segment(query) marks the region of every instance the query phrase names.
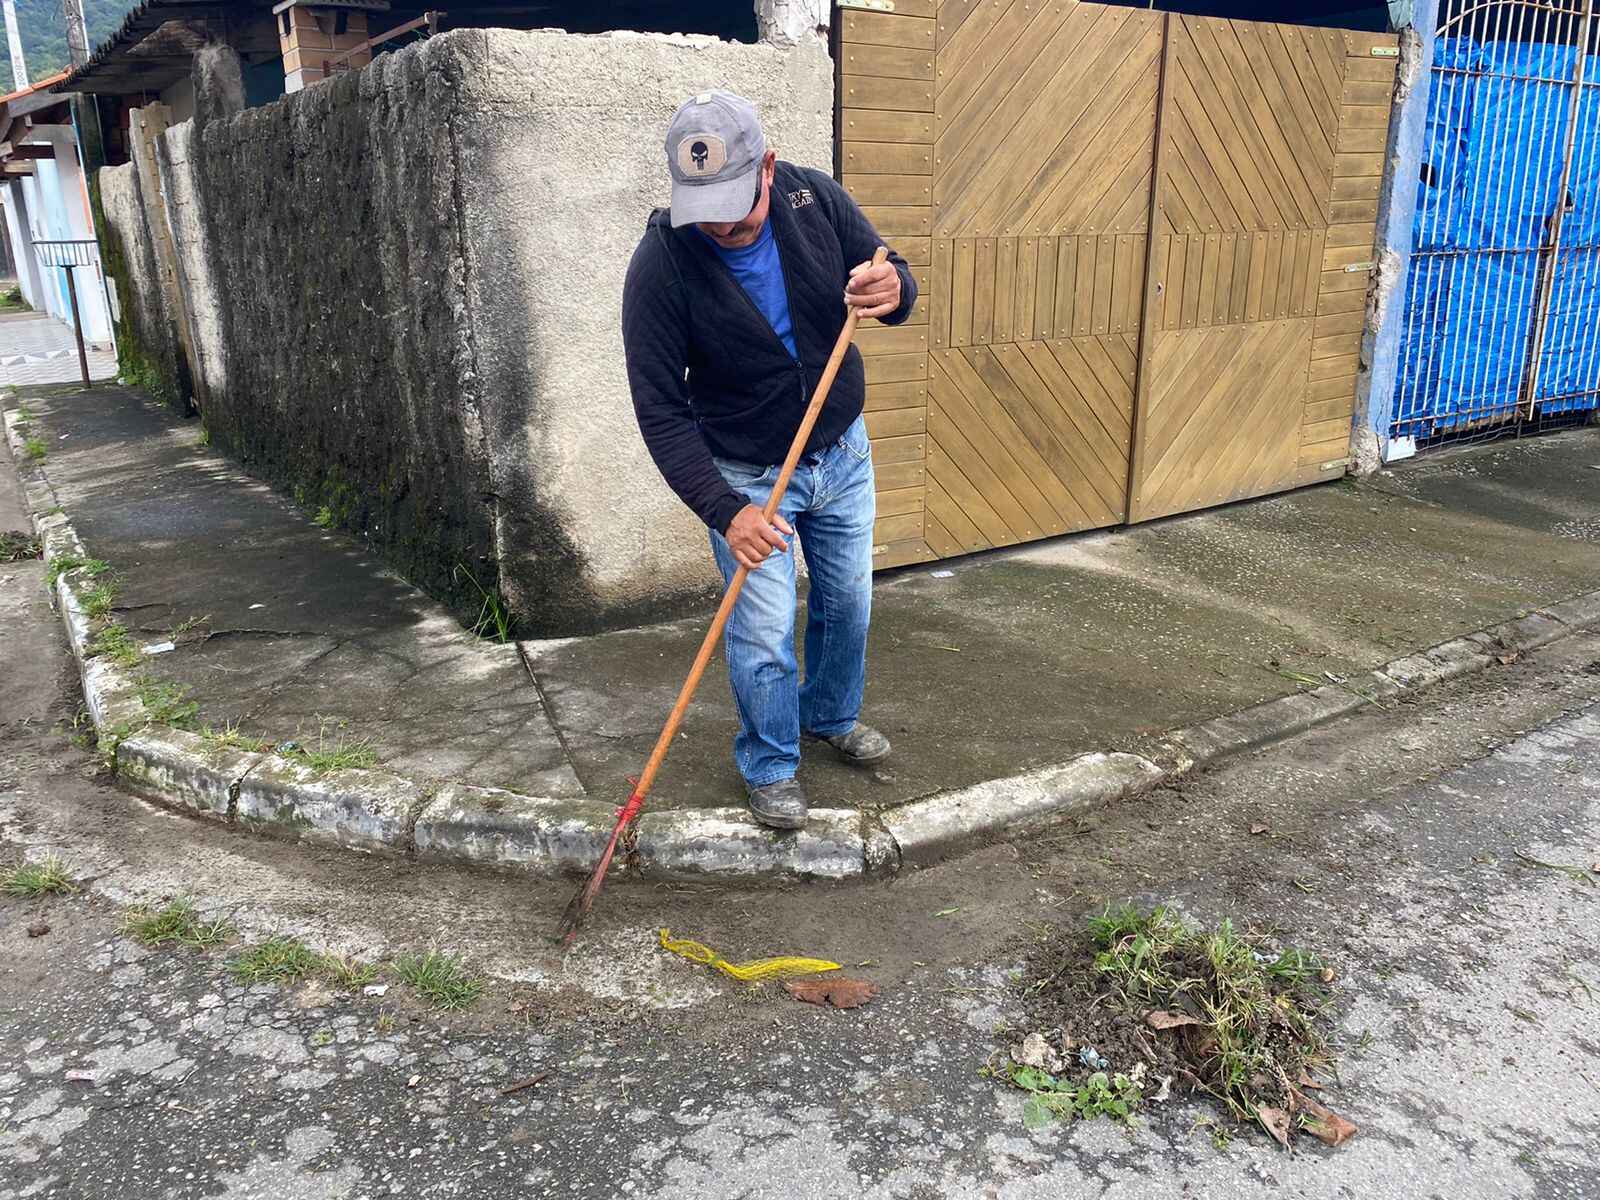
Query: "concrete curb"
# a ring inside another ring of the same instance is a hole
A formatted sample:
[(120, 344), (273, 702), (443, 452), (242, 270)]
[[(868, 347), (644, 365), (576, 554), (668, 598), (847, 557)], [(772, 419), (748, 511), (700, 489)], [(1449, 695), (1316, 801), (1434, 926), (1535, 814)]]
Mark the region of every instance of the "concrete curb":
[[(897, 871), (902, 864), (929, 865), (988, 839), (1028, 830), (1168, 783), (1229, 756), (1262, 748), (1348, 714), (1488, 667), (1501, 657), (1534, 649), (1600, 622), (1600, 591), (1593, 591), (1394, 660), (1366, 674), (1266, 702), (1166, 734), (1147, 755), (1098, 751), (1020, 774), (922, 798), (873, 815), (842, 809), (816, 809), (806, 830), (780, 833), (757, 825), (742, 807), (645, 812), (612, 869), (669, 877), (844, 879)], [(597, 801), (537, 797), (456, 783), (431, 786), (381, 770), (342, 770), (320, 774), (285, 756), (227, 748), (192, 732), (151, 724), (131, 673), (88, 652), (96, 629), (82, 602), (90, 580), (72, 569), (59, 574), (52, 596), (79, 667), (89, 710), (118, 780), (132, 792), (167, 807), (312, 844), (550, 875), (587, 873), (599, 859), (615, 821), (615, 808)], [(23, 482), (46, 559), (88, 556), (37, 463)], [(19, 464), (25, 462), (14, 410), (4, 412), (6, 433)]]

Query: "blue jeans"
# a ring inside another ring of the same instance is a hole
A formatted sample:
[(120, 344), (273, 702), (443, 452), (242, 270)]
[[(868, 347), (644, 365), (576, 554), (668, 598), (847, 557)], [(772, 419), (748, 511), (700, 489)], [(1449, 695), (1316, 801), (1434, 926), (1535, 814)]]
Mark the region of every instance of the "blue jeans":
[[(870, 445), (862, 418), (858, 418), (837, 442), (801, 458), (777, 512), (796, 530), (809, 573), (804, 684), (799, 679), (794, 637), (797, 602), (795, 551), (773, 552), (750, 574), (726, 626), (725, 650), (741, 727), (734, 744), (735, 762), (749, 787), (759, 787), (794, 777), (798, 768), (800, 731), (826, 736), (846, 733), (857, 721), (864, 691), (866, 642), (870, 615), (875, 488)], [(759, 508), (767, 502), (781, 467), (715, 460), (730, 486)], [(712, 549), (726, 583), (739, 566), (722, 534), (711, 531)]]

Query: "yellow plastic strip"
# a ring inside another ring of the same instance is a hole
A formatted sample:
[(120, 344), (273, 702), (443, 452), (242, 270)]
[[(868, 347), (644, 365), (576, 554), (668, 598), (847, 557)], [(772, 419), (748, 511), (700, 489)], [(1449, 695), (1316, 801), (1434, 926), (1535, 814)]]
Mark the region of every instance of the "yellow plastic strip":
[(660, 947), (693, 962), (710, 966), (735, 979), (745, 982), (754, 982), (781, 976), (819, 974), (840, 969), (840, 964), (822, 959), (787, 956), (760, 959), (738, 964), (730, 963), (704, 944), (688, 939), (675, 939), (665, 927), (659, 930)]

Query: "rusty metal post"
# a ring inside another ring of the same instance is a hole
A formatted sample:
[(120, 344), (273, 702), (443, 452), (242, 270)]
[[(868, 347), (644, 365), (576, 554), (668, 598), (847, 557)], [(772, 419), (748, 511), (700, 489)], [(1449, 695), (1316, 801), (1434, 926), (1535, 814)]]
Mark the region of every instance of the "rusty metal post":
[(81, 320), (72, 267), (68, 266), (63, 268), (66, 272), (70, 306), (83, 386), (87, 388), (91, 386), (90, 376), (82, 330)]

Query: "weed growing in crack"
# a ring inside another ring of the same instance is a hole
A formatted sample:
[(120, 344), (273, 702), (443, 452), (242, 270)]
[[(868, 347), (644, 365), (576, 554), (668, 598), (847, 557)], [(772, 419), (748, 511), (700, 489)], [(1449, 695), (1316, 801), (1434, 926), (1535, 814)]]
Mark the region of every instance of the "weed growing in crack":
[(201, 625), (211, 621), (210, 613), (203, 616), (192, 615), (173, 627), (170, 632), (171, 640), (176, 641), (189, 632)]
[(82, 602), (85, 613), (93, 620), (109, 620), (120, 593), (120, 584), (115, 578), (106, 578), (82, 594)]
[(87, 652), (90, 657), (101, 657), (126, 668), (136, 667), (143, 659), (138, 647), (134, 642), (125, 626), (114, 621), (105, 625), (90, 642)]
[(466, 972), (461, 958), (431, 950), (424, 954), (402, 956), (393, 963), (395, 974), (423, 998), (440, 1009), (455, 1010), (469, 1007), (482, 992), (483, 983)]
[(330, 740), (327, 733), (327, 722), (319, 726), (316, 747), (287, 743), (278, 745), (278, 753), (320, 774), (347, 769), (369, 769), (377, 765), (377, 753), (368, 739), (362, 738), (346, 741), (340, 733)]
[(335, 518), (329, 506), (321, 505), (312, 518), (312, 522), (320, 528), (329, 529), (334, 525)]
[(24, 451), (28, 459), (35, 463), (40, 463), (45, 460), (47, 453), (47, 446), (42, 440), (34, 436), (28, 436), (24, 442)]
[(199, 736), (205, 740), (213, 750), (237, 750), (254, 753), (265, 753), (273, 747), (270, 741), (244, 734), (234, 722), (227, 722), (219, 730), (207, 725), (199, 731)]
[(297, 939), (277, 936), (242, 951), (229, 962), (229, 971), (237, 982), (248, 984), (269, 981), (283, 983), (297, 982), (315, 973), (321, 964), (319, 957)]
[(35, 898), (51, 894), (64, 895), (77, 891), (63, 859), (53, 852), (38, 861), (21, 863), (0, 873), (0, 891), (9, 896), (23, 898)]
[(481, 599), (478, 616), (471, 629), (472, 635), (490, 639), (502, 644), (511, 640), (512, 615), (498, 586), (486, 589), (463, 563), (455, 566), (454, 577), (468, 581)]
[(204, 948), (224, 943), (233, 933), (232, 924), (224, 917), (205, 919), (198, 914), (190, 899), (179, 896), (157, 910), (143, 904), (131, 907), (124, 913), (121, 925), (122, 932), (150, 947), (172, 942), (187, 946)]
[(192, 730), (198, 713), (199, 703), (190, 699), (188, 689), (178, 684), (141, 677), (138, 683), (137, 695), (144, 707), (146, 720), (151, 724), (165, 724), (176, 728)]

